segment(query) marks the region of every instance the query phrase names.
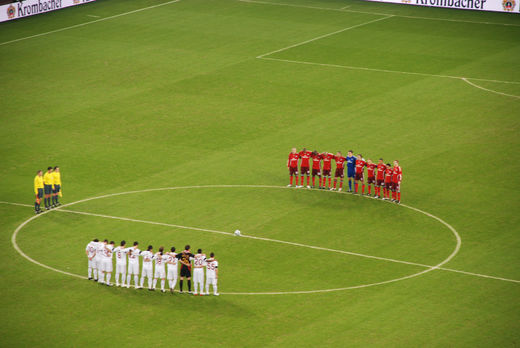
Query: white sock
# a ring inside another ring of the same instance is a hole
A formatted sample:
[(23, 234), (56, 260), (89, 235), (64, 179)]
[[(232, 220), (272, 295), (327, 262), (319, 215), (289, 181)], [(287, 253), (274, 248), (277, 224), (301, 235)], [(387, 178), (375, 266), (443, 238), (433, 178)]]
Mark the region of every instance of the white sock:
[(119, 273), (116, 273), (115, 276), (115, 281), (117, 287), (119, 284)]
[(131, 277), (131, 276), (129, 273), (126, 278), (126, 281), (128, 285), (130, 285)]
[(214, 293), (215, 294), (217, 294), (217, 285), (213, 285)]
[(93, 270), (93, 275), (94, 279), (96, 279), (97, 281), (98, 277), (98, 271), (95, 267)]
[(111, 273), (108, 273), (107, 276), (107, 284), (110, 284), (111, 277)]
[(161, 290), (164, 290), (165, 280), (163, 279), (161, 279)]
[(169, 285), (171, 290), (173, 287), (173, 280), (169, 280)]
[(144, 278), (143, 276), (140, 280), (140, 287), (143, 287), (144, 283)]
[(92, 276), (92, 269), (90, 266), (88, 269), (88, 278), (91, 278)]
[(148, 277), (148, 287), (151, 288), (152, 288), (152, 279)]
[(209, 293), (209, 283), (206, 283), (206, 293)]
[(155, 277), (153, 280), (153, 288), (155, 289), (156, 288), (157, 280)]
[(123, 274), (121, 274), (121, 280), (122, 286), (125, 286), (125, 280), (126, 276)]
[[(136, 288), (138, 285), (138, 275), (134, 275), (134, 284)], [(142, 286), (142, 281), (141, 283), (141, 288)]]
[(101, 271), (101, 275), (99, 279), (100, 284), (101, 283), (104, 283), (104, 277), (105, 275), (103, 271)]

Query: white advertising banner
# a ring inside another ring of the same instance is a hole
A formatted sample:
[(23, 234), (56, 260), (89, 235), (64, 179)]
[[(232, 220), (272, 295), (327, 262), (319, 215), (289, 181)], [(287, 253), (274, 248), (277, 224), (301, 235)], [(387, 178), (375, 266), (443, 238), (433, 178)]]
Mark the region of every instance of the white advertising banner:
[(472, 10), (520, 13), (520, 8), (519, 4), (520, 0), (369, 0), (372, 1), (390, 3), (409, 4), (407, 5), (425, 6), (449, 8)]
[(95, 1), (96, 0), (27, 0), (23, 1), (20, 1), (5, 5), (0, 6), (0, 22), (12, 20), (39, 14), (53, 11), (72, 6), (74, 6)]

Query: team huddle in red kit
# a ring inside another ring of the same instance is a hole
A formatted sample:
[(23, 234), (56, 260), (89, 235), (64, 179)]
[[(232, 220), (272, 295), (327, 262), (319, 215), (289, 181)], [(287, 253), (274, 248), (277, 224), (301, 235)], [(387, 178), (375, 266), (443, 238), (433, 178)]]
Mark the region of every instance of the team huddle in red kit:
[[(306, 178), (307, 188), (311, 188), (310, 183), (310, 176), (312, 176), (312, 188), (316, 188), (316, 177), (318, 177), (318, 189), (325, 189), (342, 191), (343, 187), (343, 181), (346, 168), (349, 187), (348, 192), (357, 194), (361, 185), (361, 194), (365, 196), (365, 190), (367, 187), (367, 194), (372, 196), (372, 185), (374, 190), (373, 197), (400, 203), (401, 198), (400, 187), (402, 179), (402, 170), (397, 160), (393, 161), (393, 166), (387, 162), (386, 165), (381, 157), (376, 164), (370, 159), (365, 160), (361, 154), (354, 156), (351, 149), (345, 158), (340, 151), (336, 155), (327, 152), (319, 153), (316, 151), (310, 151), (305, 148), (299, 152), (294, 147), (289, 155), (287, 166), (289, 167), (290, 183), (288, 187), (293, 187), (293, 181), (296, 188), (300, 188), (304, 187), (304, 175)], [(336, 167), (333, 183), (331, 173), (333, 160), (335, 161)], [(367, 176), (366, 185), (364, 179), (365, 167), (367, 171)], [(312, 159), (312, 173), (310, 167), (310, 162)], [(298, 177), (300, 174), (300, 185), (298, 185)], [(354, 191), (352, 188), (352, 180), (354, 183)], [(336, 187), (339, 180), (339, 188)], [(298, 167), (300, 171), (298, 174)]]

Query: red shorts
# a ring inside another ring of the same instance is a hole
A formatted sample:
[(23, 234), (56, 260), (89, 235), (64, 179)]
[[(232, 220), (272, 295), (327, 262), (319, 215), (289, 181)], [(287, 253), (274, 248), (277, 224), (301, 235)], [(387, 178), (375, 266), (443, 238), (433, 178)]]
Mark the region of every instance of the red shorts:
[(374, 184), (375, 182), (375, 177), (368, 177), (367, 182), (367, 184)]
[(312, 176), (321, 176), (320, 169), (312, 169)]
[(400, 183), (394, 182), (392, 184), (392, 191), (399, 192), (400, 192)]
[(329, 169), (324, 169), (322, 173), (323, 176), (330, 177), (331, 175), (331, 170)]
[(300, 167), (301, 174), (299, 175), (309, 175), (310, 173), (309, 167)]
[(385, 182), (385, 184), (384, 184), (386, 189), (392, 189), (392, 182)]
[(298, 168), (296, 167), (289, 167), (289, 175), (298, 175)]
[(335, 178), (337, 177), (344, 178), (344, 169), (342, 168), (337, 168), (335, 172)]
[(377, 179), (377, 186), (382, 186), (380, 187), (384, 186), (384, 179)]
[(353, 178), (357, 181), (363, 181), (363, 173), (355, 173), (355, 178)]

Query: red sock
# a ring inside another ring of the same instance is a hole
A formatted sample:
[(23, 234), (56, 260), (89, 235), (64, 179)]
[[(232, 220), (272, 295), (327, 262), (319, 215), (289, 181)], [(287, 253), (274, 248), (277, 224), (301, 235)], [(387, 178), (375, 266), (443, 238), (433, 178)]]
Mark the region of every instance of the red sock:
[(302, 187), (303, 185), (304, 177), (302, 176), (300, 177), (301, 185)]
[(364, 194), (365, 188), (365, 184), (362, 184), (362, 194)]
[(310, 183), (309, 179), (310, 180), (309, 176), (307, 176), (307, 185), (308, 187)]
[(401, 195), (399, 191), (397, 194), (398, 196), (397, 200), (398, 199), (399, 202), (401, 198)]
[[(371, 187), (369, 184), (368, 189), (368, 193), (370, 196), (371, 192)], [(375, 188), (374, 189), (375, 191)]]
[(355, 193), (359, 192), (358, 191), (358, 184), (356, 181), (355, 186)]
[(290, 176), (290, 184), (293, 185), (293, 176)]
[(331, 185), (331, 179), (329, 176), (328, 181), (328, 186), (330, 189)]
[(343, 181), (341, 179), (340, 184), (340, 189), (341, 189), (343, 185)]
[(336, 188), (337, 182), (336, 178), (335, 180), (334, 178), (334, 188)]
[(313, 175), (312, 180), (313, 186), (315, 186), (315, 178)]

